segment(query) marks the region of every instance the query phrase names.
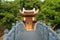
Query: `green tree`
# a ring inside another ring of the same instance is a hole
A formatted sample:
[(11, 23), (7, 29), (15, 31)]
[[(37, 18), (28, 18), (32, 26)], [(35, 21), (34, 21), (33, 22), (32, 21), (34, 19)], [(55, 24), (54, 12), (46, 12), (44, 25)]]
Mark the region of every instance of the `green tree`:
[(40, 20), (45, 20), (46, 22), (50, 22), (52, 26), (60, 22), (60, 0), (55, 1), (57, 0), (45, 0), (44, 4), (43, 2), (41, 6), (40, 4), (41, 9), (37, 16), (37, 19)]
[(20, 0), (20, 5), (22, 10), (23, 6), (25, 9), (30, 9), (34, 8), (38, 9), (39, 8), (40, 10), (40, 0)]
[(5, 26), (8, 28), (11, 28), (11, 24), (17, 20), (20, 20), (22, 18), (19, 12), (19, 10), (23, 8), (24, 6), (24, 8), (29, 10), (30, 9), (37, 8), (35, 9), (40, 9), (38, 14), (36, 16), (37, 20), (45, 20), (46, 22), (50, 22), (52, 26), (60, 22), (60, 0), (55, 1), (57, 0), (46, 0), (43, 2), (42, 2), (39, 0), (16, 0), (13, 2), (6, 2), (8, 1), (4, 2), (0, 2), (0, 26), (4, 25)]
[(1, 2), (0, 7), (0, 26), (4, 26), (3, 25), (7, 28), (10, 29), (12, 25), (12, 23), (16, 22), (16, 21), (21, 19), (21, 15), (20, 17), (19, 13), (20, 8), (20, 4), (17, 0), (17, 2), (15, 1), (13, 2)]

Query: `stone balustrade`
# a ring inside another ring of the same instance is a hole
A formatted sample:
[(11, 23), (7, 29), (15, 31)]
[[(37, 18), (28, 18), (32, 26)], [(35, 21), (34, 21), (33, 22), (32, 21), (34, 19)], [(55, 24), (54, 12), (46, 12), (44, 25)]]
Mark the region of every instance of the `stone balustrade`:
[[(36, 23), (36, 29), (34, 31), (27, 31), (25, 30), (25, 27), (22, 21), (17, 21), (16, 24), (14, 23), (12, 24), (12, 29), (9, 32), (8, 31), (5, 31), (5, 33), (3, 38), (3, 40), (25, 40), (26, 39), (26, 40), (30, 40), (30, 39), (32, 40), (32, 39), (35, 39), (35, 40), (60, 40), (60, 35), (57, 34), (55, 31), (52, 30), (50, 26), (50, 23), (47, 26), (44, 21), (39, 21)], [(29, 39), (29, 38), (27, 38), (26, 36), (33, 36), (38, 34), (37, 38), (36, 37), (34, 38), (34, 37), (31, 39), (31, 38)], [(40, 38), (40, 39), (37, 39), (37, 38)], [(35, 34), (33, 35), (33, 34)], [(25, 34), (26, 34), (26, 35)], [(29, 35), (30, 34), (30, 35)], [(22, 37), (23, 37), (23, 38)], [(26, 37), (26, 38), (25, 38)], [(36, 38), (36, 39), (35, 38)]]

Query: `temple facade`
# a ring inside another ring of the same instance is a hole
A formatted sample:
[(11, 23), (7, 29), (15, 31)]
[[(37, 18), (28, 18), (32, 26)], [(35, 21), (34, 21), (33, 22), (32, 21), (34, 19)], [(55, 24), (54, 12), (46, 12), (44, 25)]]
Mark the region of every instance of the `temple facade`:
[(25, 23), (25, 28), (27, 31), (30, 30), (34, 30), (35, 29), (34, 25), (35, 27), (35, 23), (38, 21), (35, 19), (35, 16), (38, 12), (40, 10), (35, 10), (35, 8), (34, 8), (31, 10), (25, 10), (25, 8), (23, 8), (22, 12), (20, 9), (21, 16), (22, 14), (24, 25)]

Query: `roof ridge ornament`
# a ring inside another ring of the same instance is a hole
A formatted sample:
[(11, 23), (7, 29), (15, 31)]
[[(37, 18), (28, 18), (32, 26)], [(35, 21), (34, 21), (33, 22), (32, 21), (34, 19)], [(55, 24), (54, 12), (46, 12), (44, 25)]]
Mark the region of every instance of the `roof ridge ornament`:
[(24, 7), (23, 10), (20, 10), (20, 13), (24, 14), (22, 13), (27, 12), (34, 12), (35, 14), (38, 13), (39, 9), (36, 10), (34, 7), (32, 10), (26, 10)]

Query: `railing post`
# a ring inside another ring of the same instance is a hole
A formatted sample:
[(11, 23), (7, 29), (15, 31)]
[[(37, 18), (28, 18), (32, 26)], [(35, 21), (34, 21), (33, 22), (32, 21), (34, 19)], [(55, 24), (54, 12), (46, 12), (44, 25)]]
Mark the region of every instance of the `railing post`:
[(44, 32), (45, 22), (43, 20), (42, 24), (43, 30), (43, 40), (44, 40)]
[(15, 23), (12, 23), (12, 28), (14, 28), (14, 40), (15, 40), (15, 25), (16, 27)]
[(47, 26), (48, 32), (48, 40), (49, 40), (49, 29), (51, 26), (50, 22), (49, 24), (48, 22), (48, 28)]
[(48, 40), (47, 37), (48, 37), (47, 32), (48, 34), (47, 30), (48, 32), (47, 27), (47, 26), (44, 20), (43, 22), (43, 27), (42, 25), (43, 29), (43, 40)]
[(7, 35), (9, 31), (7, 30), (9, 29), (5, 29), (4, 33), (3, 40), (7, 40), (8, 36), (9, 35)]

